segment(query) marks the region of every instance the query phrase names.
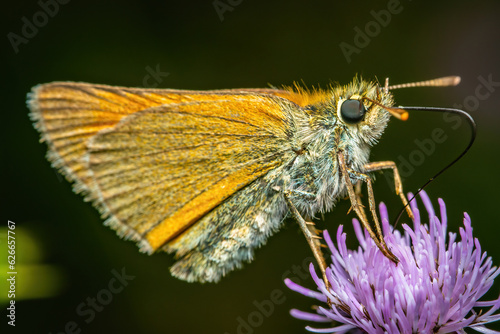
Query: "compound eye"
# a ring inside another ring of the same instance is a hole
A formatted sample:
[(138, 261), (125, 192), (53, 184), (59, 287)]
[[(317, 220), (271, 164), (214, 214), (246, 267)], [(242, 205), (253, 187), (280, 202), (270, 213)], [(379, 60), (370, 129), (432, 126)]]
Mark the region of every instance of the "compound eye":
[(346, 123), (353, 124), (357, 123), (363, 120), (366, 111), (364, 106), (359, 100), (349, 99), (342, 103), (340, 113), (342, 118)]

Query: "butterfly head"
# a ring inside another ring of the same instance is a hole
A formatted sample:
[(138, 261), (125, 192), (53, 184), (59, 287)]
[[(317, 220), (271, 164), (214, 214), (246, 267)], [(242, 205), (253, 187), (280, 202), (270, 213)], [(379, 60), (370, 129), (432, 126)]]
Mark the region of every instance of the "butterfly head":
[(392, 94), (382, 88), (376, 83), (356, 79), (347, 86), (338, 86), (332, 89), (329, 107), (334, 113), (337, 123), (354, 137), (367, 144), (372, 145), (377, 142), (386, 127), (391, 115), (404, 120), (407, 118), (407, 113), (395, 112), (396, 108), (392, 108), (394, 103)]

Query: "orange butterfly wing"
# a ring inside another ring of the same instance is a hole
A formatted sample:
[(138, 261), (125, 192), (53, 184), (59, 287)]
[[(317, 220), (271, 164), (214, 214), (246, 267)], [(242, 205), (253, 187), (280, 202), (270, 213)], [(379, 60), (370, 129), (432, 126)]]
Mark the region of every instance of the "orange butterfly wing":
[[(232, 95), (242, 90), (200, 91), (194, 91), (159, 89), (148, 89), (130, 88), (68, 82), (55, 82), (34, 87), (28, 98), (28, 105), (31, 110), (30, 117), (35, 123), (35, 127), (41, 132), (42, 138), (49, 146), (48, 158), (56, 168), (60, 169), (69, 181), (75, 181), (74, 188), (77, 193), (82, 192), (89, 195), (89, 199), (96, 200), (91, 176), (84, 160), (87, 153), (86, 145), (89, 139), (103, 129), (111, 128), (119, 122), (123, 117), (154, 106), (195, 101), (207, 101), (223, 98), (225, 94)], [(260, 93), (281, 92), (287, 95), (286, 91), (267, 89), (256, 89), (251, 91)]]
[(291, 92), (269, 89), (206, 91), (207, 92), (127, 88), (75, 83), (52, 83), (34, 88), (29, 104), (36, 126), (49, 146), (49, 158), (75, 185), (75, 192), (84, 192), (103, 214), (110, 217), (106, 223), (126, 237), (140, 241), (143, 250), (152, 252), (180, 234), (211, 210), (234, 193), (268, 171), (283, 163), (287, 152), (291, 152), (287, 136), (289, 118), (285, 111), (294, 104), (276, 96), (292, 97)]

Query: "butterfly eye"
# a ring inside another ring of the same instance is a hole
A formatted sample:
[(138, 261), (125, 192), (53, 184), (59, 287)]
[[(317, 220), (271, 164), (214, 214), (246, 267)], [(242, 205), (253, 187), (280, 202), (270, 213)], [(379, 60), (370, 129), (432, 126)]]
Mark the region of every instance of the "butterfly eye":
[(342, 103), (340, 113), (342, 118), (346, 123), (353, 124), (360, 122), (364, 117), (366, 110), (363, 104), (359, 100), (349, 99)]

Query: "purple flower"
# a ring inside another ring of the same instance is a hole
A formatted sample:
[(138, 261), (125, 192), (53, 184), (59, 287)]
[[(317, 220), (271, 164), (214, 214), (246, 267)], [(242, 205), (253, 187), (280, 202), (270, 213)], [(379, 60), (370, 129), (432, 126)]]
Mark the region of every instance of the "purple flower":
[[(323, 279), (319, 278), (311, 263), (310, 272), (320, 292), (309, 290), (286, 278), (285, 283), (289, 288), (306, 296), (314, 298), (325, 304), (316, 308), (316, 314), (292, 309), (291, 313), (295, 318), (317, 322), (330, 323), (330, 328), (319, 328), (305, 327), (309, 331), (319, 333), (343, 333), (347, 332), (388, 333), (465, 333), (464, 328), (468, 327), (483, 333), (498, 333), (486, 328), (484, 324), (500, 320), (500, 314), (493, 314), (500, 306), (500, 297), (492, 301), (478, 301), (493, 284), (494, 279), (500, 272), (482, 250), (477, 239), (473, 238), (470, 218), (466, 213), (458, 242), (456, 233), (447, 233), (447, 221), (445, 203), (439, 199), (441, 221), (435, 214), (431, 202), (423, 191), (421, 197), (429, 216), (430, 226), (421, 223), (415, 199), (410, 203), (415, 216), (413, 228), (403, 223), (404, 234), (391, 230), (385, 205), (380, 203), (380, 211), (386, 244), (400, 261), (397, 265), (383, 255), (357, 220), (353, 220), (355, 232), (360, 244), (358, 250), (347, 250), (346, 235), (340, 225), (337, 232), (337, 247), (332, 241), (328, 233), (324, 231), (324, 237), (331, 251), (332, 264), (327, 269), (326, 274), (330, 286), (326, 288)], [(485, 308), (490, 306), (489, 310), (473, 310), (474, 307)]]

